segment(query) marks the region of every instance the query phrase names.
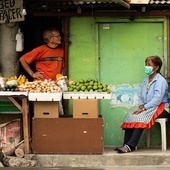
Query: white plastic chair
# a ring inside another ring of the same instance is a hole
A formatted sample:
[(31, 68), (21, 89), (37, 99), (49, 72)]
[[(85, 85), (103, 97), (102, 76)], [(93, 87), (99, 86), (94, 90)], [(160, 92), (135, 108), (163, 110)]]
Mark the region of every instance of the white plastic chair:
[[(167, 140), (166, 127), (166, 123), (168, 120), (168, 118), (158, 118), (154, 121), (160, 124), (161, 131), (161, 135), (162, 147), (162, 151), (166, 151), (167, 147)], [(147, 141), (147, 146), (149, 149), (150, 145), (150, 129), (147, 129), (146, 135)]]

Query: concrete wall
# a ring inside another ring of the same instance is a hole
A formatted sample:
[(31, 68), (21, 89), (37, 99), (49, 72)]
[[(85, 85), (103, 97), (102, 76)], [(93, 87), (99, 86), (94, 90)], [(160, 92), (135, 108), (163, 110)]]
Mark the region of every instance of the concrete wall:
[(15, 47), (16, 49), (16, 39), (15, 41), (17, 30), (18, 32), (18, 24), (16, 23), (12, 23), (8, 24), (0, 24), (0, 33), (1, 31), (0, 37), (1, 41), (0, 42), (0, 71), (1, 75), (5, 77), (9, 77), (14, 75), (18, 75), (19, 67), (18, 52), (17, 54)]

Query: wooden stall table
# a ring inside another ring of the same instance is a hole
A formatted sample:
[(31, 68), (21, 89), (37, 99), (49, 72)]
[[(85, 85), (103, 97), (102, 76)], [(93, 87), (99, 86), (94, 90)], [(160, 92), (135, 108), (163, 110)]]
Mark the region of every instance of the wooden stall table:
[[(30, 128), (29, 111), (28, 92), (27, 94), (27, 92), (23, 92), (1, 91), (0, 93), (0, 97), (7, 98), (21, 111), (23, 120), (23, 132), (25, 148), (25, 154), (29, 154), (30, 152), (30, 144), (29, 146), (30, 138)], [(15, 99), (16, 98), (21, 100), (21, 104)]]

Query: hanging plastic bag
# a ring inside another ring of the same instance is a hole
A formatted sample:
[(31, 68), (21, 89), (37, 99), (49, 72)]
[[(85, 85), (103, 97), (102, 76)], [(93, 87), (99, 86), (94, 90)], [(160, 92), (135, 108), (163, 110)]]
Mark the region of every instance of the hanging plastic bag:
[(24, 39), (23, 35), (20, 30), (21, 29), (18, 29), (18, 33), (16, 35), (16, 51), (18, 52), (22, 52), (24, 48)]

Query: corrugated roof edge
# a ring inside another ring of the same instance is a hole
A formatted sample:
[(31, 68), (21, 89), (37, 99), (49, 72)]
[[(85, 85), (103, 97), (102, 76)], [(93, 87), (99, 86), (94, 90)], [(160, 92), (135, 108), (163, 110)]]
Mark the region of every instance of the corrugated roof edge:
[(170, 0), (152, 0), (148, 3), (151, 4), (170, 4)]

